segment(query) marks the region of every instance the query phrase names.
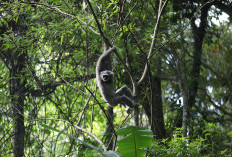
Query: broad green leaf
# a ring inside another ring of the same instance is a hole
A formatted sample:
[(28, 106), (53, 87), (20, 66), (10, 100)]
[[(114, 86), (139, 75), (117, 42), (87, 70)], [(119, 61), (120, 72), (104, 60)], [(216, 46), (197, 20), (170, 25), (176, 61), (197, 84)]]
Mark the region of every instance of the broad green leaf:
[(142, 156), (141, 157), (145, 155), (147, 147), (150, 147), (152, 143), (153, 138), (152, 133), (151, 131), (145, 128), (130, 126), (131, 127), (123, 128), (118, 130), (117, 135), (124, 135), (124, 137), (118, 140), (118, 147), (119, 151), (122, 155), (123, 156), (138, 157)]

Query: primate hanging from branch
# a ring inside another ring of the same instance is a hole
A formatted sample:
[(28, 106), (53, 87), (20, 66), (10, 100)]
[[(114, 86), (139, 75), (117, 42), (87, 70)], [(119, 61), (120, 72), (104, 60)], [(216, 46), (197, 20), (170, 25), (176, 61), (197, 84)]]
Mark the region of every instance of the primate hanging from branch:
[(102, 55), (99, 58), (96, 65), (96, 74), (97, 86), (99, 87), (100, 91), (101, 94), (103, 98), (108, 104), (109, 105), (113, 107), (119, 104), (120, 103), (124, 104), (130, 107), (130, 108), (134, 108), (134, 107), (139, 105), (138, 103), (134, 103), (133, 100), (134, 96), (133, 96), (131, 91), (129, 87), (124, 86), (115, 91), (113, 77), (114, 79), (114, 74), (112, 71), (112, 66), (110, 56), (113, 51), (115, 51), (116, 47), (114, 46), (108, 49), (107, 48), (106, 44), (104, 44), (104, 51)]
[[(93, 15), (98, 27), (100, 35), (103, 37), (104, 45), (104, 51), (102, 55), (99, 58), (97, 62), (96, 69), (96, 78), (97, 84), (100, 90), (100, 92), (105, 101), (111, 106), (115, 106), (120, 103), (122, 103), (132, 108), (139, 105), (139, 104), (132, 101), (135, 96), (132, 95), (136, 93), (135, 90), (135, 84), (131, 75), (130, 76), (133, 85), (133, 94), (129, 88), (125, 86), (122, 87), (115, 92), (114, 84), (113, 82), (114, 74), (112, 71), (112, 67), (111, 63), (110, 54), (114, 51), (119, 58), (122, 63), (123, 63), (123, 61), (117, 53), (116, 51), (116, 47), (112, 46), (108, 39), (104, 34), (102, 30), (102, 28), (99, 22), (91, 4), (89, 0), (87, 0), (87, 2)], [(125, 65), (126, 70), (128, 71), (127, 67)], [(108, 46), (112, 47), (108, 49)]]

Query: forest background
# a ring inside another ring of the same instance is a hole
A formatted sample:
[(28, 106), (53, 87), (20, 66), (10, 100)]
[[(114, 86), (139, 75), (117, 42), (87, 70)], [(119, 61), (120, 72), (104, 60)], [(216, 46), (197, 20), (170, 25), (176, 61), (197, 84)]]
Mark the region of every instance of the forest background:
[[(119, 149), (117, 130), (130, 126), (143, 127), (151, 130), (153, 139), (152, 145), (145, 150), (147, 156), (231, 156), (232, 152), (232, 33), (232, 0), (180, 0), (176, 1), (142, 0), (38, 0), (31, 1), (25, 0), (1, 0), (0, 5), (0, 120), (0, 150), (2, 156), (97, 156), (97, 152), (106, 152), (110, 150), (123, 154), (123, 149)], [(103, 100), (96, 85), (95, 74), (95, 68), (98, 57), (103, 53), (103, 45), (105, 41), (116, 46), (117, 52), (111, 54), (116, 88), (126, 85), (130, 87), (141, 105), (132, 111), (121, 104), (113, 108), (109, 107)]]

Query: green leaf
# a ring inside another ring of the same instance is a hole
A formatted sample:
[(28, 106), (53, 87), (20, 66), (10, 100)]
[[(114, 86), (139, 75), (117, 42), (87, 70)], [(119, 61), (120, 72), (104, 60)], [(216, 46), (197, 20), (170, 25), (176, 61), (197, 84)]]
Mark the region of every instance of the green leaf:
[(118, 130), (117, 135), (124, 135), (124, 137), (118, 140), (118, 147), (119, 151), (122, 155), (123, 156), (138, 157), (142, 156), (141, 157), (145, 155), (147, 147), (150, 147), (152, 143), (153, 138), (152, 133), (151, 131), (145, 128), (130, 126), (131, 127), (123, 128)]
[(17, 24), (19, 17), (19, 16), (20, 15), (16, 16), (15, 21)]
[(61, 37), (61, 41), (60, 42), (62, 46), (64, 34), (62, 34)]
[(230, 133), (227, 133), (228, 136), (232, 136), (232, 131), (228, 132)]
[(7, 26), (8, 28), (8, 22), (2, 18), (1, 17), (1, 22)]

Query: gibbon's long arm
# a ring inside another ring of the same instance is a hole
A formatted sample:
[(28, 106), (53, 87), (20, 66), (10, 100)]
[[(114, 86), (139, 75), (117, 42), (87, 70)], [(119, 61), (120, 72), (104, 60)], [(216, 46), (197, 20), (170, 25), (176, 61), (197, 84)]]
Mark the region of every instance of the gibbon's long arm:
[(104, 47), (104, 52), (99, 58), (96, 65), (96, 75), (97, 83), (99, 86), (100, 81), (101, 83), (100, 74), (101, 72), (107, 70), (112, 71), (112, 65), (110, 57), (110, 55), (116, 48), (114, 45), (113, 47), (107, 50)]
[(117, 48), (114, 46), (113, 47), (105, 51), (104, 52), (99, 58), (96, 66), (96, 73), (99, 75), (101, 71), (108, 70), (112, 71), (112, 67), (110, 58), (110, 54)]
[(105, 52), (101, 55), (99, 59), (104, 59), (105, 57), (110, 55), (116, 48), (115, 46), (114, 46), (109, 49), (105, 51), (107, 52)]

